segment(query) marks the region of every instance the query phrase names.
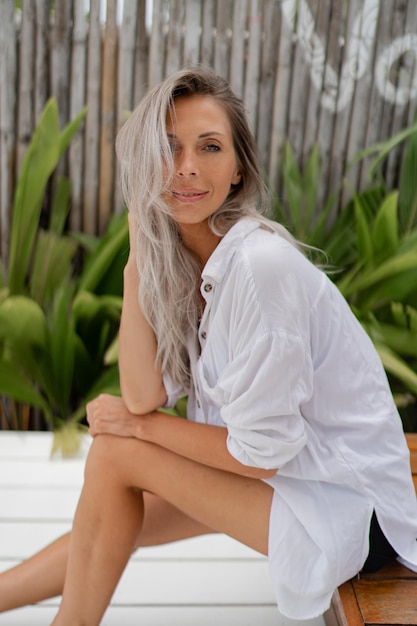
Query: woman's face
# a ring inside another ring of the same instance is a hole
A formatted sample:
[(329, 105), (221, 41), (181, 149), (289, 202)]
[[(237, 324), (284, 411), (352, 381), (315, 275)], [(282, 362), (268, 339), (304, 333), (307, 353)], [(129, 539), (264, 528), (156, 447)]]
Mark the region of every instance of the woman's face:
[(194, 95), (181, 97), (175, 100), (173, 114), (167, 116), (167, 131), (174, 161), (174, 174), (170, 189), (164, 196), (181, 231), (191, 232), (199, 227), (206, 226), (208, 218), (219, 209), (230, 192), (231, 186), (239, 183), (241, 176), (238, 170), (231, 129), (227, 115), (221, 105), (211, 96)]

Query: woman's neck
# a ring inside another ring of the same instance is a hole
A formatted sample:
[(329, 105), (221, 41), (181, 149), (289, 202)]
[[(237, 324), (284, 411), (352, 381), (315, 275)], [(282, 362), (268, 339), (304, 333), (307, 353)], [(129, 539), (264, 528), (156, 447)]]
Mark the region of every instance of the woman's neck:
[(204, 225), (200, 224), (198, 225), (184, 225), (179, 227), (180, 233), (184, 244), (197, 259), (202, 268), (203, 268), (221, 240), (219, 236), (214, 234), (208, 226), (205, 228), (200, 228)]

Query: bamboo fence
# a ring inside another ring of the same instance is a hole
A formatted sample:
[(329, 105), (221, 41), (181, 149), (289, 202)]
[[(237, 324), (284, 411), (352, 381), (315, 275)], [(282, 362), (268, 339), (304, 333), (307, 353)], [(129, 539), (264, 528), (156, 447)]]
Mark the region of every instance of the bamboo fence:
[[(229, 80), (234, 90), (244, 98), (266, 176), (277, 195), (281, 193), (280, 161), (285, 141), (290, 140), (301, 167), (315, 142), (319, 144), (322, 157), (320, 203), (341, 184), (348, 162), (360, 149), (386, 139), (415, 120), (417, 93), (417, 0), (193, 0), (54, 0), (22, 0), (19, 10), (14, 0), (0, 0), (0, 254), (4, 260), (7, 256), (13, 192), (21, 161), (43, 106), (51, 95), (57, 98), (62, 126), (87, 105), (87, 117), (60, 166), (61, 173), (69, 175), (73, 185), (70, 228), (91, 233), (102, 233), (111, 214), (122, 209), (114, 150), (115, 137), (127, 114), (152, 86), (183, 65), (199, 63), (212, 66)], [(388, 184), (396, 184), (402, 150), (393, 151), (385, 167)], [(367, 162), (352, 167), (347, 176), (353, 188), (361, 188), (366, 184)]]

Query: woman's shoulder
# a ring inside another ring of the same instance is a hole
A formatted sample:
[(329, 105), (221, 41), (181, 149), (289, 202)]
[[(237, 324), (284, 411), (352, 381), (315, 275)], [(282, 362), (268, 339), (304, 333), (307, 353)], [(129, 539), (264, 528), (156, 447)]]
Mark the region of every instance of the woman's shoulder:
[(249, 232), (246, 237), (242, 239), (242, 244), (236, 251), (235, 263), (248, 265), (254, 276), (266, 276), (272, 279), (281, 279), (286, 276), (290, 276), (295, 280), (303, 282), (307, 280), (321, 280), (321, 272), (309, 259), (299, 245), (281, 230), (266, 227), (261, 223), (259, 227)]

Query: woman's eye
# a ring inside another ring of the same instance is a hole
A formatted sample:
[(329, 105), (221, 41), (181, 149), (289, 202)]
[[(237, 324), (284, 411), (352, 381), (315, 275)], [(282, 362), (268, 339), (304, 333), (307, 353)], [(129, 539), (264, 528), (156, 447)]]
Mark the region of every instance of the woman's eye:
[(220, 146), (219, 146), (216, 144), (208, 144), (203, 148), (207, 151), (212, 152), (216, 152), (220, 151)]

